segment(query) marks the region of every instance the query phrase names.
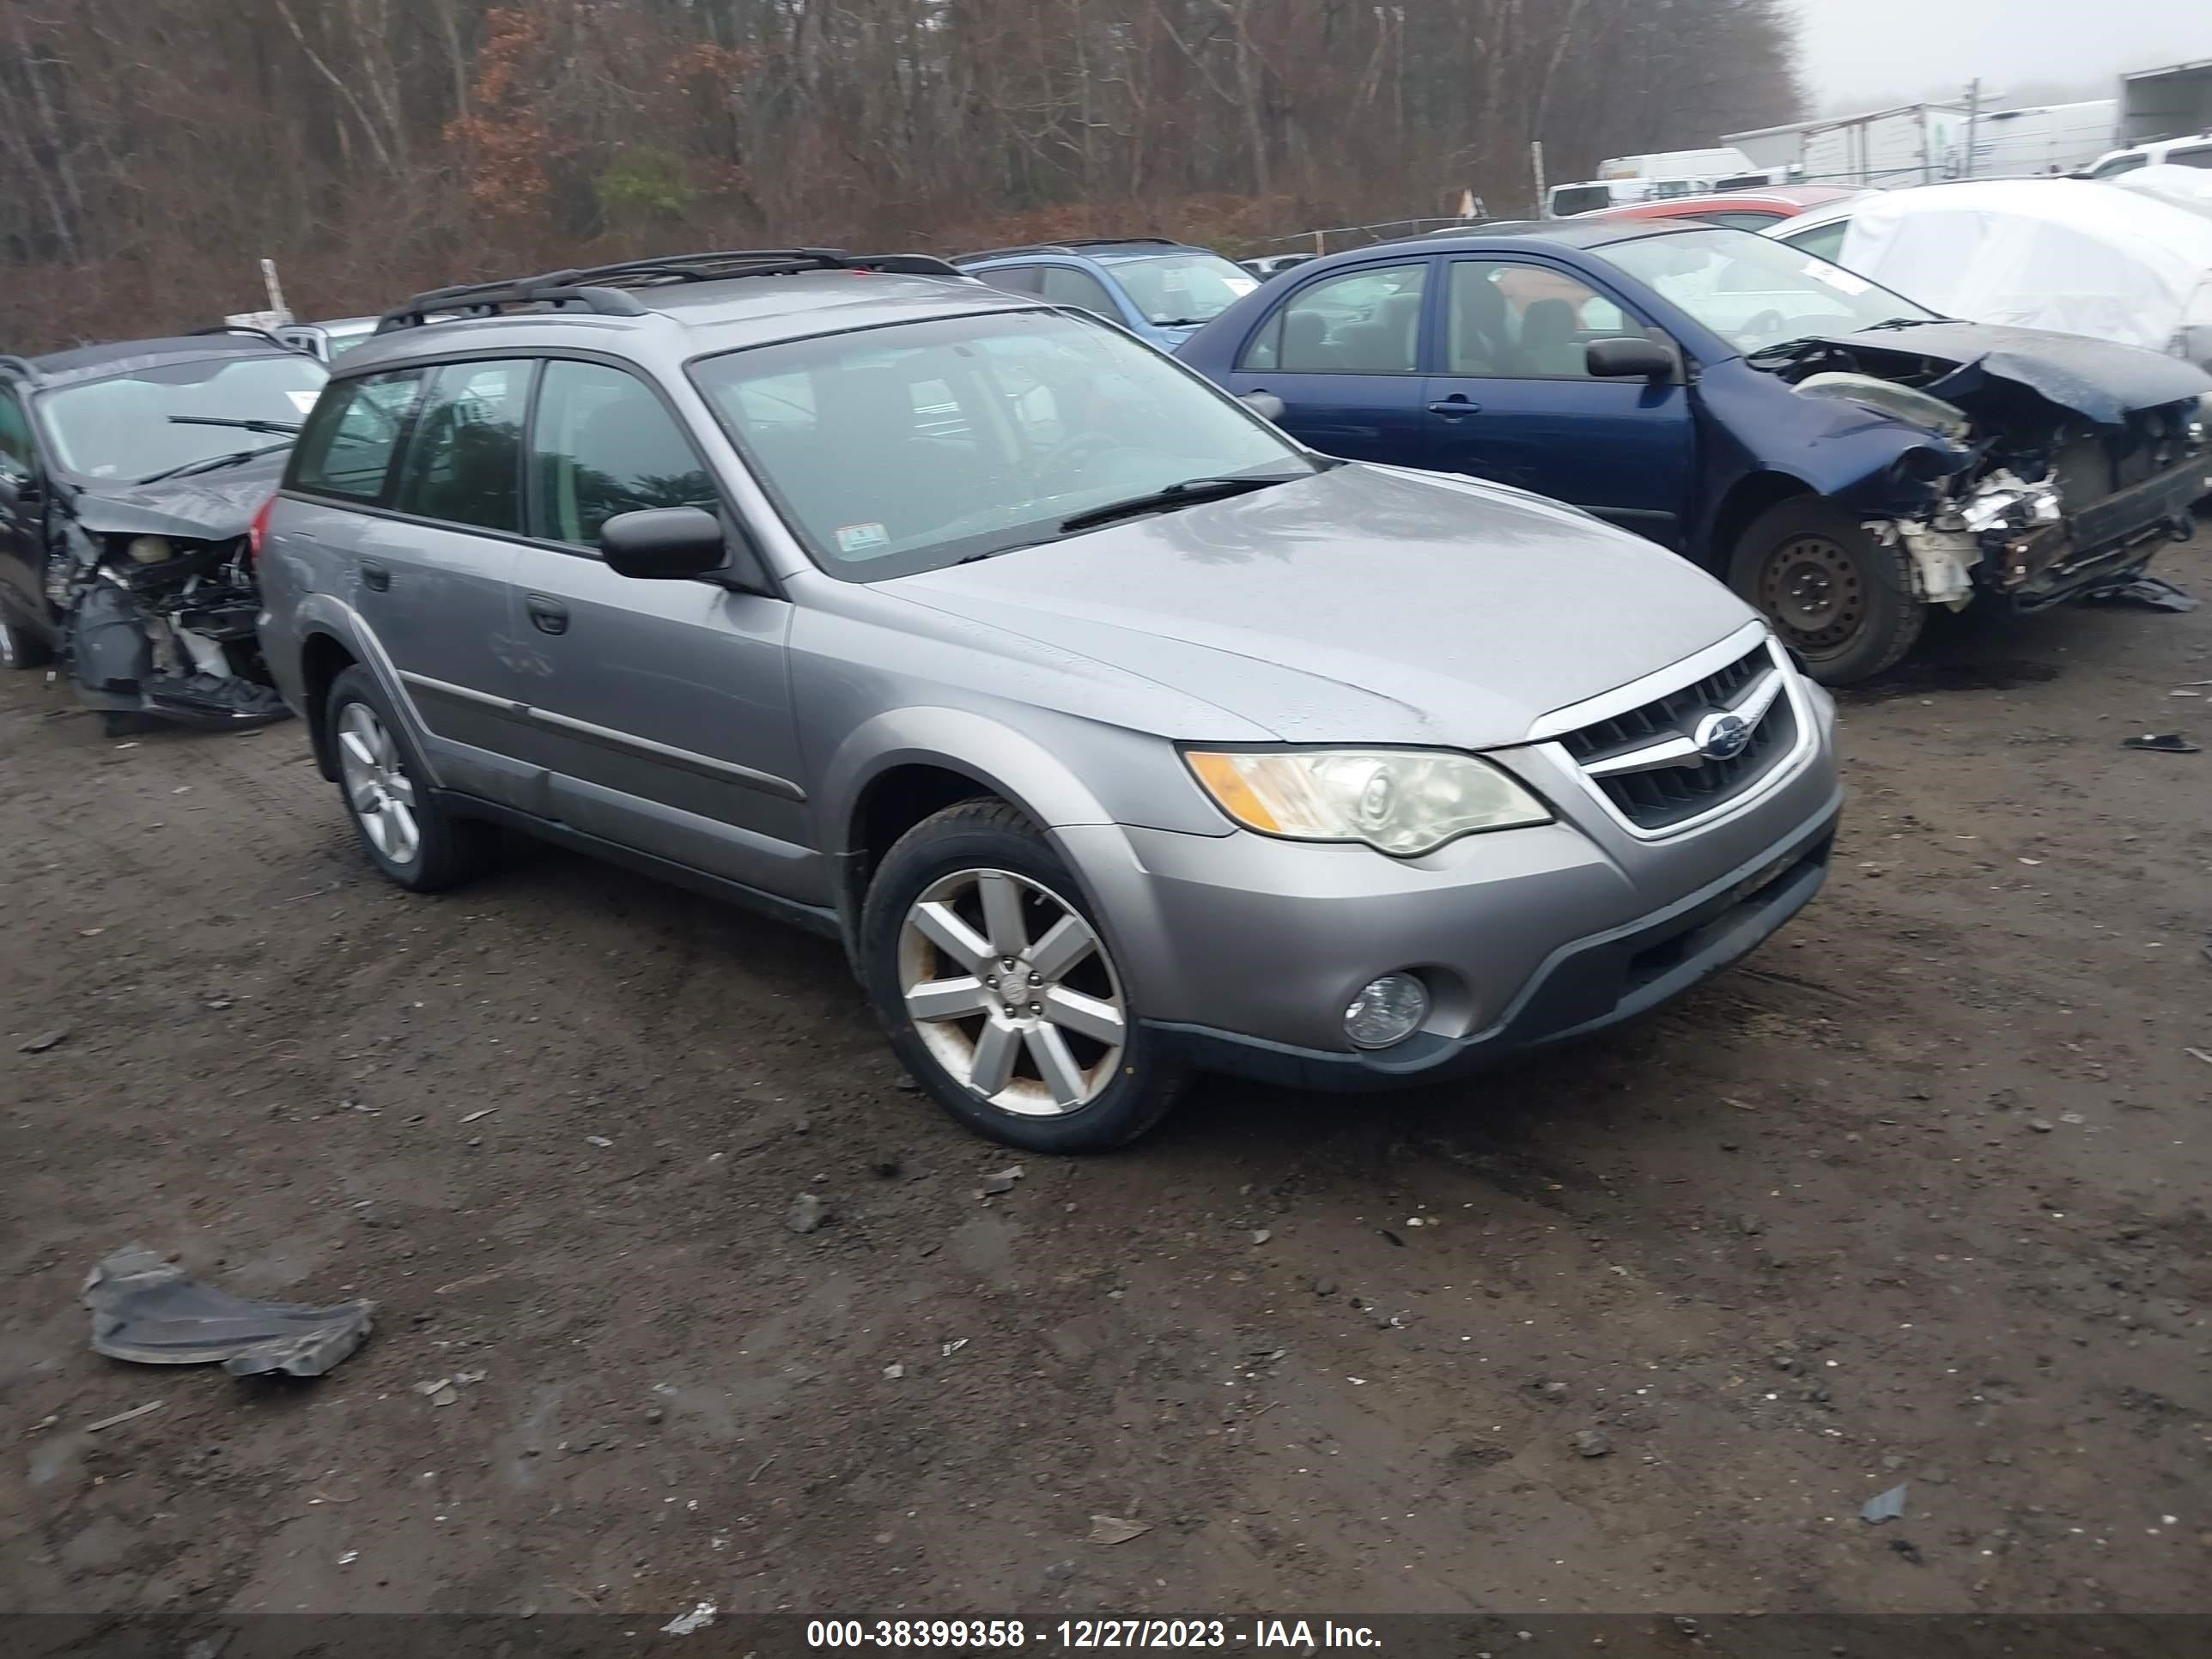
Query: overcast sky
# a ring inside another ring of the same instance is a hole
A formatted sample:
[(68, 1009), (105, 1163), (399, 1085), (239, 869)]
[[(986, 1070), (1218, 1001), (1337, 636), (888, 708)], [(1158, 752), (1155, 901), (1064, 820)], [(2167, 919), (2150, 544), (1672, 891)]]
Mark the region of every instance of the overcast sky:
[(2079, 97), (2109, 96), (2118, 72), (2212, 56), (2212, 6), (2203, 0), (1794, 0), (1802, 19), (1800, 61), (1813, 105), (1824, 112), (1924, 98), (1978, 76), (1996, 94), (2077, 88)]

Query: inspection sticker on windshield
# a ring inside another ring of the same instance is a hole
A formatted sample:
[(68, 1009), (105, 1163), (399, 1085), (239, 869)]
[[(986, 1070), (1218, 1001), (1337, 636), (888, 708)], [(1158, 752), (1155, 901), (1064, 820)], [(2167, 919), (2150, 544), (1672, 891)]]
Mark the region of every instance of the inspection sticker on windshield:
[(839, 526), (834, 532), (840, 551), (850, 555), (867, 552), (886, 546), (890, 540), (885, 526), (879, 521)]
[(1871, 290), (1872, 283), (1842, 269), (1815, 260), (1805, 264), (1802, 274), (1849, 295), (1856, 296)]
[(303, 416), (312, 411), (318, 397), (317, 390), (289, 390), (287, 394), (299, 412)]

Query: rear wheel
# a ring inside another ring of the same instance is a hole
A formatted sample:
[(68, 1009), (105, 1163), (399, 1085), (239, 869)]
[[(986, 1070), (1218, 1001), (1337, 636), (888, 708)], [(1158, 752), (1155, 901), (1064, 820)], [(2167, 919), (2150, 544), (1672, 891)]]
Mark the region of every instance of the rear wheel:
[(1916, 592), (1909, 556), (1901, 546), (1883, 546), (1850, 511), (1821, 498), (1805, 496), (1782, 501), (1754, 520), (1737, 544), (1728, 573), (1731, 588), (1761, 611), (1817, 681), (1828, 685), (1852, 684), (1887, 669), (1908, 653), (1921, 634), (1927, 607)]
[(1141, 1024), (1108, 944), (1062, 859), (1017, 810), (1000, 801), (963, 802), (926, 819), (890, 848), (869, 889), (860, 926), (863, 975), (871, 1000), (910, 1072), (952, 1116), (979, 1133), (1032, 1152), (1077, 1153), (1121, 1146), (1151, 1127), (1175, 1101), (1187, 1072)]
[(426, 786), (426, 774), (368, 672), (356, 665), (341, 672), (331, 685), (327, 705), (328, 729), (337, 763), (343, 797), (365, 850), (387, 878), (412, 891), (432, 892), (454, 885), (477, 872), (486, 860), (495, 831), (487, 824), (456, 817), (441, 807)]

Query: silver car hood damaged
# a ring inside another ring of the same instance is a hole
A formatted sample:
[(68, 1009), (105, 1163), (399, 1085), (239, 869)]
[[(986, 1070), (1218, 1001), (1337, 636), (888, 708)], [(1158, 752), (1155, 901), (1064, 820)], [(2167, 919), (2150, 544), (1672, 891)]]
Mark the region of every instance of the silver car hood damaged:
[[(1539, 717), (1667, 667), (1739, 629), (1754, 613), (1719, 584), (1694, 574), (1676, 555), (1574, 510), (1516, 490), (1351, 463), (1310, 477), (1215, 503), (1154, 515), (975, 563), (884, 582), (885, 592), (1171, 687), (1289, 742), (1500, 747), (1522, 742)], [(1160, 735), (1199, 740), (1221, 733), (1192, 730)]]

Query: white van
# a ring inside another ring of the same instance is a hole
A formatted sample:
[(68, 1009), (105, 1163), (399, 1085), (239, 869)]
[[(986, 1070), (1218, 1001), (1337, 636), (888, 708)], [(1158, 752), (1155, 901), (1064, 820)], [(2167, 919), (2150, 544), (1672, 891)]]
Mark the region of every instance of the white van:
[(2212, 169), (2212, 131), (2188, 137), (2153, 142), (2104, 155), (2080, 176), (2095, 179), (2107, 179), (2148, 166), (2172, 165)]

